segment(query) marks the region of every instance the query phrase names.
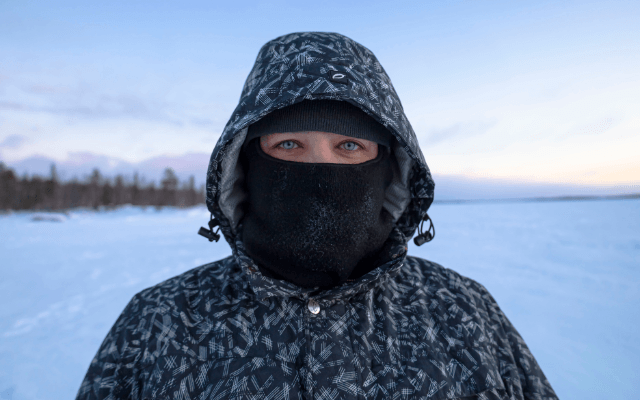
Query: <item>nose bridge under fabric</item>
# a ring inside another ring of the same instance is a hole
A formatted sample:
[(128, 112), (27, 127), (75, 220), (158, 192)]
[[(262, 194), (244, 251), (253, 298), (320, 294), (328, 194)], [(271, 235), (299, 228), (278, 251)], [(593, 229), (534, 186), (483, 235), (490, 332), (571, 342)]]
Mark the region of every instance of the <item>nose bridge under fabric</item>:
[[(246, 183), (248, 195), (246, 214), (243, 220), (242, 238), (247, 252), (258, 264), (274, 275), (292, 282), (301, 287), (332, 287), (345, 282), (364, 258), (378, 252), (388, 238), (393, 226), (393, 218), (383, 207), (384, 198), (390, 172), (388, 152), (382, 150), (376, 158), (361, 164), (332, 164), (300, 163), (276, 159), (263, 152), (257, 138), (246, 147), (247, 171)], [(374, 261), (370, 263), (371, 270), (376, 266)]]

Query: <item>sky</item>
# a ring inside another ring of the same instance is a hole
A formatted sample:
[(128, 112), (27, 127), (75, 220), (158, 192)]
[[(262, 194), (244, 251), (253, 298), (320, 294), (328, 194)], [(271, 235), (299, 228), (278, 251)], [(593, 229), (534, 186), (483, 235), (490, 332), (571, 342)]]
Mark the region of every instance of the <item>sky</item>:
[(386, 69), (402, 101), (433, 174), (441, 175), (583, 185), (640, 185), (640, 1), (400, 1), (386, 2), (364, 1), (174, 2), (152, 1), (0, 1), (0, 160), (9, 165), (39, 154), (63, 162), (84, 153), (112, 157), (135, 163), (159, 156), (181, 156), (192, 153), (210, 153), (238, 101), (242, 85), (262, 44), (278, 36), (295, 31), (334, 31), (348, 36), (372, 50)]

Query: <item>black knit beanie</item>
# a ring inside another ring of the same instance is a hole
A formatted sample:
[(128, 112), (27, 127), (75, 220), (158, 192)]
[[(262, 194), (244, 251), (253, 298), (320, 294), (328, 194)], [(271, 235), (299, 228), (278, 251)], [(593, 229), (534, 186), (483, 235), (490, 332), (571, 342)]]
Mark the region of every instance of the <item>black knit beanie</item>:
[(313, 131), (328, 132), (361, 139), (369, 140), (384, 146), (390, 147), (392, 137), (390, 131), (359, 108), (345, 101), (331, 100), (306, 100), (272, 112), (253, 124), (249, 126), (245, 143), (249, 143), (254, 138), (275, 133), (279, 133)]

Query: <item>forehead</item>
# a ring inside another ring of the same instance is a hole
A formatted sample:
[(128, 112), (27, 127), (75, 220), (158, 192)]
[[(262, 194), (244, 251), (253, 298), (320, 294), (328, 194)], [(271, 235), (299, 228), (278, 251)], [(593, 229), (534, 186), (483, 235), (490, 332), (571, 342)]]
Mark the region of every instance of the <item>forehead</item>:
[(266, 135), (260, 137), (261, 142), (270, 142), (280, 140), (295, 139), (299, 139), (307, 141), (324, 140), (343, 140), (348, 139), (366, 142), (371, 142), (365, 139), (356, 139), (352, 137), (329, 132), (317, 131), (300, 131), (298, 132), (292, 132), (274, 133)]

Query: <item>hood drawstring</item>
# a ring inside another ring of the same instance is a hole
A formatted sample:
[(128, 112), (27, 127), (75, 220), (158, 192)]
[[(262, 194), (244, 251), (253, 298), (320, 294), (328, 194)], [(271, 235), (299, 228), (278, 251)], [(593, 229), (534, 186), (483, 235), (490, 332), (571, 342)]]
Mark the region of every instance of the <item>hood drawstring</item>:
[[(418, 235), (414, 238), (414, 242), (416, 246), (420, 246), (425, 243), (430, 242), (435, 236), (435, 228), (433, 222), (429, 216), (426, 213), (419, 226)], [(423, 231), (423, 225), (425, 221), (429, 221), (429, 226), (426, 232)]]
[[(218, 242), (220, 238), (220, 234), (219, 221), (213, 217), (211, 213), (210, 220), (208, 223), (209, 229), (202, 227), (199, 229), (198, 234), (206, 238), (211, 242), (215, 241)], [(218, 229), (214, 233), (213, 228), (218, 227)]]

